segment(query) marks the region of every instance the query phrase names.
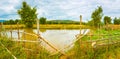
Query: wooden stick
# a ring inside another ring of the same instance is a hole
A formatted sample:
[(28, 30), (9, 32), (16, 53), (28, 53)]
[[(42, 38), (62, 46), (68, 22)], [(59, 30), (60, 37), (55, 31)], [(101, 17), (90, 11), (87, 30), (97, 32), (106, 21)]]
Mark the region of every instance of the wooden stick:
[(112, 43), (106, 43), (108, 44), (105, 43), (96, 45), (98, 46), (102, 46), (111, 45), (115, 44), (120, 43), (120, 41)]
[(11, 40), (12, 38), (12, 27), (11, 25), (11, 31), (10, 29), (11, 36)]
[(18, 31), (18, 39), (20, 39), (19, 28), (19, 23), (17, 23)]
[(9, 54), (11, 54), (14, 59), (18, 59), (9, 51), (11, 50), (9, 50), (0, 42), (1, 45), (6, 49)]
[[(38, 37), (37, 34), (33, 34), (25, 32), (20, 32), (19, 30), (19, 34), (20, 33), (28, 34), (29, 35)], [(18, 31), (14, 31), (12, 32), (16, 32)]]
[(22, 42), (29, 42), (34, 43), (39, 42), (41, 41), (37, 41), (25, 40), (13, 40), (11, 41)]
[(57, 51), (57, 52), (51, 55), (50, 56), (54, 55), (58, 53), (64, 49), (68, 48), (76, 42), (86, 35), (85, 33), (84, 35), (83, 35), (79, 37), (73, 42), (69, 45), (62, 49)]
[(94, 42), (107, 40), (113, 38), (120, 37), (120, 36), (111, 36), (111, 38), (104, 38), (95, 40), (89, 41), (86, 42)]
[(39, 35), (39, 39), (41, 39), (52, 48), (57, 51), (58, 51), (62, 54), (65, 55), (65, 53), (59, 50), (54, 46), (46, 40)]
[(11, 37), (12, 40), (12, 30), (10, 31)]

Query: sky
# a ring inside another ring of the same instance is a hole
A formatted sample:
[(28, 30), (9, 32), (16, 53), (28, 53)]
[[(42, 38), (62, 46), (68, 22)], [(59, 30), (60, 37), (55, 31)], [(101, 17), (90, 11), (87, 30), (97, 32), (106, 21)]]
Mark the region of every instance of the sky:
[(85, 22), (89, 20), (91, 20), (91, 15), (94, 10), (97, 9), (98, 6), (102, 6), (103, 10), (104, 17), (105, 16), (109, 16), (113, 19), (115, 17), (120, 17), (120, 0), (4, 0), (0, 0), (0, 20), (18, 19), (20, 19), (19, 15), (17, 14), (17, 10), (19, 10), (21, 8), (22, 4), (23, 1), (25, 1), (32, 7), (36, 7), (37, 9), (37, 15), (38, 13), (37, 17), (39, 18), (42, 17), (46, 17), (48, 21), (49, 20), (72, 20), (79, 21), (80, 18), (79, 17), (81, 14), (84, 22)]

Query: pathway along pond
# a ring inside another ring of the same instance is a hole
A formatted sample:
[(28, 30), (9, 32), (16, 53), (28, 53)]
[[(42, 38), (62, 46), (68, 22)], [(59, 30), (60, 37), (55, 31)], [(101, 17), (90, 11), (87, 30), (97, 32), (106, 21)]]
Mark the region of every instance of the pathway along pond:
[[(78, 29), (64, 29), (66, 30), (62, 29), (63, 30), (57, 29), (41, 29), (40, 31), (40, 35), (45, 39), (48, 41), (58, 49), (62, 49), (67, 46), (71, 44), (76, 38), (76, 35), (80, 33), (80, 30)], [(22, 37), (27, 38), (24, 40), (37, 40), (37, 37), (29, 36), (31, 35), (26, 35), (22, 33), (20, 33), (20, 38), (24, 38)], [(35, 29), (22, 29), (18, 30), (21, 32), (25, 32), (33, 34), (36, 34), (37, 32), (37, 30)], [(46, 44), (43, 42), (41, 42), (42, 46), (43, 46), (47, 49), (52, 52), (54, 52), (54, 50)], [(13, 39), (17, 39), (18, 38), (18, 34), (16, 32), (12, 32), (12, 35)], [(8, 29), (6, 32), (6, 35), (9, 37), (11, 37), (11, 34)], [(86, 33), (89, 32), (89, 29), (82, 29), (81, 32), (82, 33), (86, 30), (87, 30)], [(66, 49), (65, 51), (66, 51), (72, 47), (71, 45), (71, 47)], [(19, 31), (16, 29), (12, 30), (15, 31)]]

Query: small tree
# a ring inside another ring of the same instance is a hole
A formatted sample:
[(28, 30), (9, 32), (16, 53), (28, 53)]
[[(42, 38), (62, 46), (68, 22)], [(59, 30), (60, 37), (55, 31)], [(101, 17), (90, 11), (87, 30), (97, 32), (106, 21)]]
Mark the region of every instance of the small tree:
[(35, 8), (31, 8), (25, 1), (22, 3), (22, 7), (19, 11), (18, 9), (18, 13), (20, 16), (22, 21), (25, 25), (27, 28), (32, 28), (34, 23), (35, 23), (36, 18), (37, 20), (36, 8), (34, 7)]
[(95, 21), (91, 20), (87, 22), (87, 25), (92, 26), (94, 26), (93, 22), (94, 24), (94, 22)]
[(104, 19), (104, 23), (105, 25), (110, 24), (111, 24), (111, 19), (112, 21), (111, 17), (107, 16), (105, 16)]
[(8, 22), (10, 23), (8, 24), (15, 24), (14, 20), (12, 19), (11, 18)]
[(114, 24), (118, 24), (116, 25), (120, 24), (120, 17), (118, 20), (115, 16), (114, 20)]
[(92, 18), (94, 26), (97, 27), (101, 24), (101, 20), (103, 15), (102, 11), (103, 13), (103, 11), (101, 6), (100, 6), (94, 11), (93, 12), (91, 18)]
[(40, 20), (40, 24), (46, 24), (46, 18), (44, 17), (42, 17), (38, 20)]

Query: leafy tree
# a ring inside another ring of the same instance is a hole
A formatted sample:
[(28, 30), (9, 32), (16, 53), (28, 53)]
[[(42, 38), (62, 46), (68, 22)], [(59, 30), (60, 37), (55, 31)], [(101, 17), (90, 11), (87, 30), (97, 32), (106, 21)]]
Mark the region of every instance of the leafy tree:
[(9, 24), (15, 24), (14, 20), (10, 19), (12, 20), (9, 20)]
[(19, 21), (19, 19), (17, 19), (13, 22), (15, 22), (16, 25)]
[(110, 24), (111, 24), (111, 19), (112, 21), (111, 17), (107, 16), (105, 16), (104, 19), (104, 23), (105, 25)]
[(120, 17), (118, 20), (115, 16), (114, 20), (114, 24), (118, 24), (116, 25), (120, 24)]
[(94, 22), (95, 21), (91, 20), (87, 22), (87, 25), (92, 26), (94, 26), (93, 22), (94, 24)]
[(40, 20), (40, 24), (46, 24), (46, 18), (44, 17), (42, 17), (38, 20)]
[(32, 8), (24, 1), (22, 4), (22, 6), (20, 10), (18, 10), (18, 14), (19, 14), (21, 18), (23, 23), (24, 23), (26, 27), (31, 28), (33, 27), (33, 23), (34, 25), (36, 18), (37, 20), (36, 8), (34, 8), (36, 7)]
[(93, 21), (93, 24), (96, 28), (97, 27), (101, 24), (101, 20), (103, 15), (102, 11), (103, 13), (103, 11), (101, 6), (100, 6), (94, 11), (93, 12), (91, 17)]

